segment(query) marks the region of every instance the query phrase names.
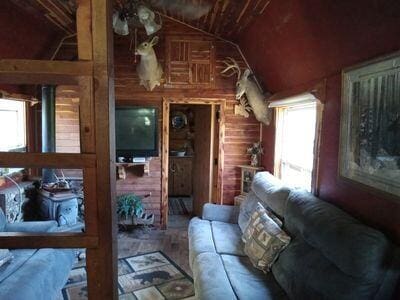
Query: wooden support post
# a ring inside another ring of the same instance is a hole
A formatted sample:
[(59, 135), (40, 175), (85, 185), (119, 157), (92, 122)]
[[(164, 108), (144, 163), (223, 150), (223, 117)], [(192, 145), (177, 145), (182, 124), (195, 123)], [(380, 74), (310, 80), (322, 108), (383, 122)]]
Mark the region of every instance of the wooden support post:
[(99, 242), (99, 247), (95, 249), (88, 249), (87, 254), (88, 286), (89, 299), (105, 299), (109, 300), (118, 299), (117, 262), (117, 229), (115, 191), (116, 186), (115, 165), (115, 143), (114, 130), (115, 122), (114, 118), (115, 110), (114, 88), (113, 81), (114, 77), (113, 70), (113, 39), (111, 19), (112, 2), (107, 0), (91, 0), (92, 12), (91, 16), (92, 24), (93, 73), (96, 84), (94, 90), (95, 114), (95, 133), (97, 165), (96, 174), (97, 223)]

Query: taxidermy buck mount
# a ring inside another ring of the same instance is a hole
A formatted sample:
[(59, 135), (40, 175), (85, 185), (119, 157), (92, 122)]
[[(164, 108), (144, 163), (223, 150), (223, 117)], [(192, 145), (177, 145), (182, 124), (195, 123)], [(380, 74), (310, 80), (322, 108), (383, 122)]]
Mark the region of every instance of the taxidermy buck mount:
[[(266, 97), (256, 83), (252, 79), (248, 78), (251, 73), (249, 69), (246, 69), (243, 75), (239, 66), (237, 62), (231, 57), (227, 57), (224, 63), (227, 67), (220, 73), (225, 77), (229, 77), (237, 73), (236, 94), (236, 99), (240, 101), (238, 107), (237, 112), (245, 117), (248, 117), (249, 105), (257, 120), (265, 125), (269, 125), (271, 120), (272, 113), (271, 109), (268, 108), (268, 104), (266, 100)], [(242, 98), (244, 96), (246, 97), (247, 101)], [(231, 70), (228, 74), (227, 72)]]
[(163, 70), (161, 65), (158, 61), (153, 47), (157, 44), (159, 39), (157, 35), (149, 41), (142, 42), (136, 49), (136, 55), (140, 55), (141, 57), (139, 64), (137, 66), (137, 72), (140, 79), (140, 84), (144, 86), (146, 90), (151, 91), (157, 86), (161, 85), (161, 79), (163, 74)]

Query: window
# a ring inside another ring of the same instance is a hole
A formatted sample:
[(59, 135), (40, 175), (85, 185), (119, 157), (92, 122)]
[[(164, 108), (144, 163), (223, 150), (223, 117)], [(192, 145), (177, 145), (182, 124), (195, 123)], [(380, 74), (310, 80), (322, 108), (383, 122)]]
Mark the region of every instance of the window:
[[(25, 102), (21, 101), (10, 100), (4, 99), (0, 99), (0, 151), (8, 152), (11, 151), (24, 151), (26, 147), (26, 125)], [(0, 176), (9, 174), (22, 170), (19, 168), (0, 168)]]
[(17, 151), (23, 150), (26, 146), (26, 123), (25, 106), (25, 102), (21, 101), (8, 100), (4, 99), (0, 99), (0, 151)]
[(319, 109), (317, 99), (310, 94), (307, 94), (296, 97), (276, 102), (270, 107), (276, 107), (277, 111), (276, 126), (275, 167), (275, 175), (288, 185), (294, 187), (306, 188), (309, 191), (313, 191), (314, 185), (314, 179), (315, 153), (316, 155), (318, 137), (315, 133), (319, 131), (317, 122)]

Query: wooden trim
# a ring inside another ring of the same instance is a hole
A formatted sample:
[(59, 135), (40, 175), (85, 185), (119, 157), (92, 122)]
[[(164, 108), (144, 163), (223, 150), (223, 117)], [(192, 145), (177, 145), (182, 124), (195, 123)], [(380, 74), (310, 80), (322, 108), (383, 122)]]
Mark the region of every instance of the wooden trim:
[(0, 167), (17, 168), (21, 167), (28, 168), (40, 168), (45, 167), (49, 168), (68, 169), (92, 168), (96, 167), (96, 155), (92, 154), (81, 154), (47, 153), (35, 153), (13, 152), (0, 152)]
[(224, 157), (225, 121), (226, 99), (216, 98), (171, 98), (171, 99), (163, 97), (162, 143), (162, 174), (161, 183), (162, 187), (161, 200), (161, 227), (165, 229), (168, 223), (168, 180), (169, 158), (169, 121), (170, 105), (173, 104), (202, 105), (213, 105), (211, 106), (219, 105), (221, 109), (220, 114), (220, 125), (219, 132), (220, 136), (219, 141), (218, 177), (218, 183), (217, 183), (219, 199), (216, 201), (223, 205), (223, 179)]
[(212, 103), (211, 108), (211, 119), (210, 148), (210, 152), (211, 158), (210, 162), (209, 183), (210, 188), (209, 193), (209, 203), (212, 203), (213, 191), (213, 182), (214, 168), (214, 163), (215, 155), (214, 157), (215, 132), (216, 112), (216, 105)]
[(169, 177), (168, 179), (169, 169), (169, 124), (170, 106), (170, 102), (163, 97), (162, 132), (162, 173), (161, 186), (162, 190), (161, 199), (161, 228), (166, 229), (168, 222), (168, 183)]
[(78, 76), (92, 76), (92, 72), (93, 65), (91, 61), (56, 61), (12, 59), (0, 59), (0, 83), (11, 84), (69, 84), (73, 85), (78, 83)]
[(218, 166), (218, 175), (217, 173), (218, 181), (217, 185), (218, 191), (219, 199), (218, 199), (221, 205), (223, 205), (223, 191), (224, 181), (223, 183), (224, 177), (223, 179), (224, 163), (225, 159), (224, 158), (224, 153), (225, 131), (225, 124), (226, 101), (223, 100), (222, 104), (220, 104), (220, 111), (219, 132), (219, 143), (218, 148), (219, 146), (218, 153), (219, 151)]
[(320, 167), (319, 169), (320, 161), (320, 150), (322, 131), (323, 118), (324, 108), (324, 104), (318, 101), (316, 105), (316, 114), (317, 112), (316, 121), (315, 135), (314, 146), (314, 158), (312, 175), (311, 192), (317, 196), (319, 196), (319, 179)]
[(84, 233), (38, 233), (16, 232), (0, 232), (1, 245), (3, 248), (20, 249), (52, 248), (94, 248), (98, 247), (98, 238), (95, 236), (89, 236)]
[(301, 85), (289, 90), (281, 92), (276, 93), (267, 99), (270, 102), (283, 99), (288, 98), (302, 94), (306, 93), (310, 93), (316, 97), (316, 98), (324, 104), (325, 100), (326, 78), (324, 80)]

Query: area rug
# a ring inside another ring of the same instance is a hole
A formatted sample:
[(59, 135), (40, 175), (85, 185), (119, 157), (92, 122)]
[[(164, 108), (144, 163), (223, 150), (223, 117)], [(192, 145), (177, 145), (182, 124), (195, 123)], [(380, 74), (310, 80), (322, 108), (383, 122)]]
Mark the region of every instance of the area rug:
[(169, 214), (172, 215), (191, 215), (193, 212), (193, 199), (190, 197), (169, 197), (168, 202), (169, 200)]
[[(159, 251), (150, 253), (122, 258), (118, 260), (118, 274), (119, 296), (119, 300), (140, 300), (177, 299), (195, 299), (193, 282), (192, 278), (181, 269), (169, 258), (163, 253)], [(87, 291), (86, 272), (85, 267), (77, 267), (72, 270), (67, 283), (62, 291), (63, 300), (83, 300), (88, 299)]]

